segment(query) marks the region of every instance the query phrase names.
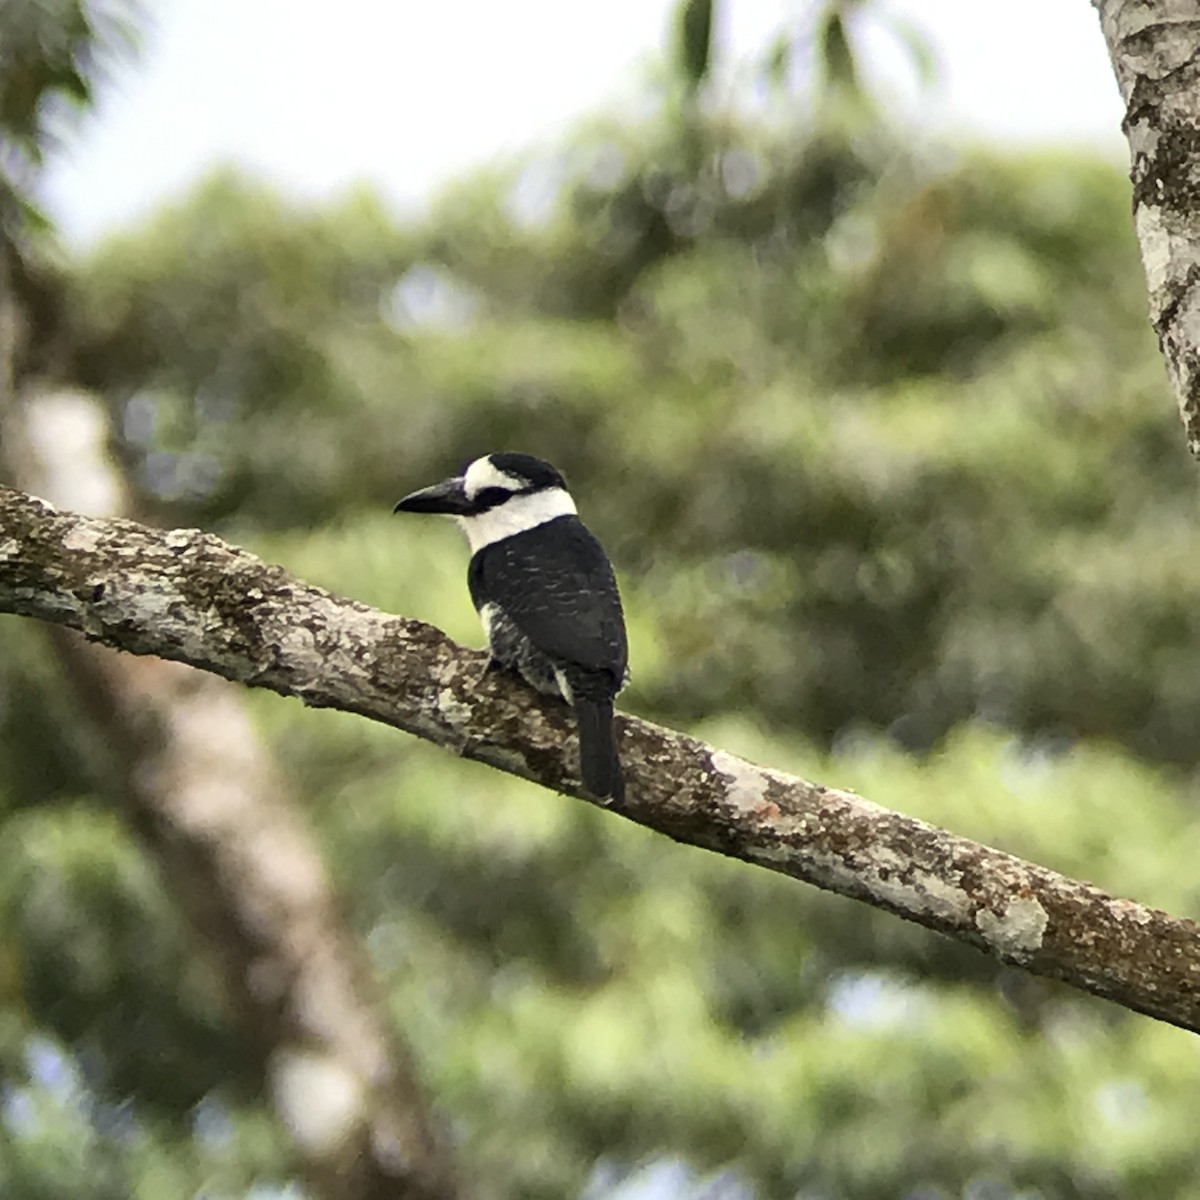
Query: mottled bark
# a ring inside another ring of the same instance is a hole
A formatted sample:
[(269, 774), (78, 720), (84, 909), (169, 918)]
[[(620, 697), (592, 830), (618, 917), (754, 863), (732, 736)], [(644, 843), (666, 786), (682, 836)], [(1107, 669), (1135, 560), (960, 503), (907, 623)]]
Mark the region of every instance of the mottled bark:
[[(157, 863), (168, 890), (208, 949), (254, 1053), (263, 1088), (294, 1142), (299, 1170), (320, 1200), (450, 1200), (457, 1195), (447, 1150), (440, 1143), (407, 1051), (390, 1027), (386, 1009), (357, 939), (345, 923), (316, 845), (243, 708), (240, 688), (178, 662), (119, 654), (60, 625), (50, 627), (55, 650), (76, 696), (112, 756), (123, 814)], [(109, 513), (124, 506), (122, 481), (105, 454), (106, 423), (95, 401), (78, 394), (14, 397), (11, 373), (14, 312), (0, 291), (0, 439), (10, 475), (52, 494)]]
[(1151, 316), (1179, 404), (1190, 451), (1200, 458), (1200, 8), (1194, 0), (1094, 0), (1120, 89), (1126, 104), (1124, 128), (1130, 147), (1134, 220), (1147, 280)]
[[(430, 740), (458, 754), (580, 797), (569, 711), (499, 673), (481, 677), (482, 655), (455, 645), (432, 626), (376, 611), (303, 582), (200, 530), (155, 531), (127, 521), (99, 521), (63, 513), (32, 497), (0, 489), (0, 609), (80, 628), (92, 639), (132, 651), (186, 662), (243, 683), (366, 716)], [(670, 837), (759, 865), (864, 901), (973, 945), (999, 959), (1065, 982), (1163, 1020), (1200, 1032), (1200, 927), (879, 807), (856, 796), (756, 766), (686, 736), (623, 716), (618, 736), (627, 779), (627, 799), (613, 810)]]

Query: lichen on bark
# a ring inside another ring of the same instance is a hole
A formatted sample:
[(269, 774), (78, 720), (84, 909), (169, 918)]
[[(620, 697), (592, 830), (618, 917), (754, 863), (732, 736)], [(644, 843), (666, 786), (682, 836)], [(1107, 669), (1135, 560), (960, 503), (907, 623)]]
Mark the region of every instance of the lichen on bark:
[[(570, 712), (499, 673), (481, 677), (479, 653), (458, 646), (428, 624), (382, 613), (304, 582), (211, 535), (157, 531), (125, 521), (100, 521), (56, 511), (18, 492), (0, 488), (0, 545), (17, 544), (0, 558), (0, 610), (68, 625), (112, 646), (176, 660), (319, 706), (340, 708), (405, 730), (457, 753), (586, 800), (575, 773), (577, 758)], [(674, 838), (849, 896), (968, 943), (1005, 962), (1058, 979), (1166, 1021), (1200, 1032), (1200, 925), (1128, 901), (844, 792), (753, 764), (681, 733), (623, 715), (617, 726), (627, 781), (626, 798), (609, 810)]]

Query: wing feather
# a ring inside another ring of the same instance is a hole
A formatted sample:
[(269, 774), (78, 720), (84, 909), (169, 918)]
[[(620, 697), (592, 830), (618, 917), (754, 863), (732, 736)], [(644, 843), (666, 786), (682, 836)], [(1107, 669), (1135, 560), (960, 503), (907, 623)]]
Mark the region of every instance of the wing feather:
[(627, 644), (623, 614), (612, 568), (600, 543), (575, 516), (564, 516), (525, 532), (487, 545), (473, 557), (469, 574), (470, 591), (477, 610), (489, 602), (498, 602), (507, 616), (536, 647), (550, 657), (588, 671), (611, 673), (614, 689), (621, 687), (626, 672)]

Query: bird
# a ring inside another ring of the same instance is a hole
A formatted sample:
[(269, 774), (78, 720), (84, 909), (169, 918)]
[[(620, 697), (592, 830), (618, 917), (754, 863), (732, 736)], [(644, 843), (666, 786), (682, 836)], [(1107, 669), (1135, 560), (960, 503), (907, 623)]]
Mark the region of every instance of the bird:
[(601, 544), (581, 521), (563, 475), (549, 463), (524, 452), (495, 452), (474, 459), (459, 474), (403, 497), (393, 512), (445, 514), (453, 518), (465, 535), (469, 546), (468, 590), (487, 636), (491, 666), (496, 663), (515, 672), (537, 691), (564, 699), (574, 710), (579, 735), (580, 775), (585, 789), (597, 799), (620, 802), (625, 792), (614, 727), (614, 700), (628, 678), (627, 636), (621, 599), (612, 566)]

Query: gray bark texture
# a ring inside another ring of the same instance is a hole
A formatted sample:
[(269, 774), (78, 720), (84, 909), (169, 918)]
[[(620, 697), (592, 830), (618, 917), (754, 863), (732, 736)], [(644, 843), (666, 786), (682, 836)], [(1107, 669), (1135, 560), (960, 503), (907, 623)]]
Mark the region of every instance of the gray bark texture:
[(1146, 276), (1151, 316), (1177, 397), (1190, 451), (1200, 459), (1200, 5), (1194, 0), (1094, 0), (1126, 110), (1123, 126), (1129, 145), (1134, 221)]
[[(245, 710), (242, 690), (215, 675), (158, 658), (123, 655), (60, 625), (50, 625), (50, 643), (85, 718), (102, 734), (120, 814), (137, 835), (216, 970), (232, 1014), (244, 1032), (261, 1086), (293, 1143), (298, 1173), (319, 1200), (453, 1200), (463, 1194), (456, 1185), (449, 1147), (427, 1103), (409, 1053), (396, 1034), (358, 939), (343, 919), (332, 882), (303, 818)], [(108, 418), (97, 401), (83, 393), (40, 393), (28, 388), (18, 400), (11, 376), (14, 311), (0, 287), (0, 457), (12, 479), (106, 515), (127, 509), (123, 480), (107, 454)]]
[[(21, 492), (0, 488), (0, 610), (76, 628), (95, 642), (190, 664), (229, 679), (384, 722), (464, 756), (583, 799), (576, 775), (576, 750), (569, 711), (498, 672), (482, 676), (483, 655), (458, 646), (428, 624), (382, 613), (305, 583), (283, 570), (199, 530), (157, 531), (129, 521), (81, 518)], [(1200, 1032), (1200, 925), (1105, 894), (1089, 885), (880, 807), (857, 796), (759, 767), (694, 739), (630, 717), (621, 717), (618, 736), (627, 779), (627, 799), (613, 811), (671, 837), (856, 898), (968, 943), (1004, 962), (1057, 979), (1167, 1022)]]

